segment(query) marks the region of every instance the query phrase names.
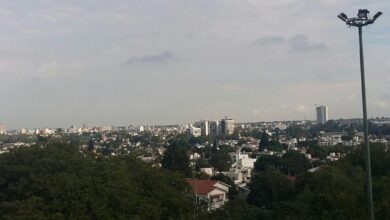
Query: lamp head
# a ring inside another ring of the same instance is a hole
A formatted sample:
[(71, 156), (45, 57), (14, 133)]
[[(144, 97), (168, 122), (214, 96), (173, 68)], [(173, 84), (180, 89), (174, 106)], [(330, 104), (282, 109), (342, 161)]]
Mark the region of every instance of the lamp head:
[(366, 9), (359, 9), (358, 12), (357, 16), (358, 18), (363, 20), (367, 20), (368, 18), (369, 11)]
[(373, 17), (374, 22), (379, 16), (383, 14), (380, 10), (379, 12), (377, 12)]
[(336, 16), (343, 21), (346, 22), (346, 19), (340, 15)]
[(345, 13), (341, 13), (338, 15), (338, 19), (339, 17), (342, 21), (346, 22), (348, 19), (347, 15)]

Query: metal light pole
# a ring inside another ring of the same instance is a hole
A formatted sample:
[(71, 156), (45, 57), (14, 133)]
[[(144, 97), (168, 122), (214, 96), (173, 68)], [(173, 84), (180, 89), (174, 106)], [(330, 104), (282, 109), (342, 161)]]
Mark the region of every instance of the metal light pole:
[(365, 158), (366, 165), (367, 191), (367, 196), (369, 215), (370, 219), (374, 220), (373, 200), (372, 189), (371, 169), (370, 152), (368, 134), (367, 110), (366, 101), (365, 81), (364, 62), (363, 50), (362, 33), (362, 27), (374, 23), (377, 18), (382, 14), (382, 12), (378, 12), (371, 18), (368, 17), (369, 11), (366, 9), (359, 9), (358, 13), (356, 18), (348, 18), (346, 14), (342, 13), (339, 14), (338, 17), (349, 26), (358, 27), (359, 35), (359, 45), (360, 59), (361, 81), (362, 98), (363, 110), (363, 117), (364, 135), (365, 149), (366, 153)]

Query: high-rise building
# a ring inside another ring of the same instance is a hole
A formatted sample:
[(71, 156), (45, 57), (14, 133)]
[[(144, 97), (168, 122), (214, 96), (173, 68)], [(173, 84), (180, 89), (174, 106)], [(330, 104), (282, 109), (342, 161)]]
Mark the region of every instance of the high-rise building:
[(197, 121), (193, 123), (193, 126), (200, 129), (201, 130), (201, 134), (202, 136), (206, 136), (209, 135), (209, 121), (205, 120), (199, 120), (201, 121)]
[(328, 110), (327, 106), (323, 105), (319, 106), (316, 107), (317, 119), (317, 123), (320, 124), (325, 124), (327, 122), (328, 118)]
[(217, 136), (221, 133), (220, 122), (216, 120), (212, 120), (214, 121), (209, 121), (210, 130), (209, 131), (210, 135), (215, 137)]
[(224, 135), (229, 135), (233, 134), (234, 130), (234, 120), (229, 118), (226, 115), (225, 119), (222, 119), (221, 122), (221, 133), (226, 134)]
[(6, 129), (5, 124), (1, 123), (0, 124), (0, 134), (6, 134)]
[(208, 136), (210, 132), (209, 121), (205, 120), (201, 121), (201, 135), (204, 136)]

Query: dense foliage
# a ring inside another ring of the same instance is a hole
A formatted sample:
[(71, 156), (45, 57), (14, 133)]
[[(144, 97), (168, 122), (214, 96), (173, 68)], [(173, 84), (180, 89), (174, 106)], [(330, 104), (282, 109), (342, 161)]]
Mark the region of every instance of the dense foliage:
[(22, 147), (0, 155), (0, 219), (188, 219), (192, 209), (192, 200), (188, 194), (189, 189), (183, 178), (175, 173), (170, 173), (159, 168), (154, 168), (132, 157), (122, 157), (102, 158), (82, 153), (74, 146), (63, 144), (50, 144), (44, 148), (37, 146), (26, 148)]
[(261, 151), (265, 149), (270, 146), (269, 135), (267, 134), (265, 130), (264, 130), (261, 136), (259, 146), (259, 150)]
[[(360, 147), (338, 162), (322, 167), (314, 173), (307, 172), (306, 158), (302, 158), (297, 154), (289, 152), (282, 157), (274, 156), (262, 156), (257, 160), (255, 168), (256, 172), (249, 186), (250, 192), (245, 202), (238, 204), (236, 200), (225, 206), (223, 210), (219, 210), (209, 215), (211, 219), (367, 219), (366, 191), (364, 165), (364, 152)], [(371, 144), (372, 171), (375, 219), (390, 219), (390, 152), (387, 147), (381, 144)], [(236, 208), (240, 207), (242, 211)]]
[(196, 162), (195, 167), (198, 172), (201, 168), (210, 167), (214, 167), (217, 171), (221, 172), (222, 171), (228, 171), (231, 166), (232, 161), (231, 160), (231, 156), (230, 158), (229, 153), (236, 151), (236, 149), (228, 145), (218, 145), (217, 141), (215, 138), (212, 145), (208, 145), (204, 147), (200, 148), (194, 149), (201, 157), (196, 160)]
[(255, 164), (255, 169), (258, 171), (265, 171), (269, 168), (273, 168), (277, 170), (286, 175), (294, 175), (294, 176), (300, 173), (305, 172), (309, 167), (310, 169), (310, 163), (308, 159), (302, 154), (296, 151), (290, 151), (292, 150), (288, 151), (281, 157), (274, 155), (264, 155), (258, 158)]
[(179, 172), (185, 176), (186, 177), (191, 177), (191, 171), (189, 159), (185, 147), (180, 145), (178, 142), (172, 142), (167, 148), (163, 158), (162, 159), (161, 163), (163, 168), (173, 171), (175, 171)]
[[(193, 199), (188, 186), (184, 181), (184, 176), (190, 173), (188, 156), (189, 142), (183, 138), (177, 142), (171, 142), (162, 161), (163, 169), (153, 167), (131, 156), (103, 157), (97, 156), (90, 152), (82, 152), (72, 145), (47, 142), (40, 146), (22, 147), (0, 155), (0, 219), (192, 219), (194, 215)], [(255, 172), (249, 185), (250, 192), (246, 200), (233, 187), (229, 196), (231, 201), (222, 208), (209, 213), (205, 211), (199, 213), (199, 219), (367, 219), (365, 175), (364, 150), (359, 147), (355, 149), (345, 148), (346, 156), (337, 162), (323, 166), (312, 173), (306, 171), (313, 166), (300, 152), (288, 151), (283, 156), (269, 155), (261, 155), (255, 165)], [(390, 152), (387, 146), (379, 144), (371, 144), (372, 171), (375, 219), (390, 219)], [(225, 157), (232, 149), (226, 146), (217, 146), (216, 141), (213, 145), (201, 149), (212, 164), (224, 160), (227, 165)], [(320, 147), (314, 143), (306, 144), (320, 159), (333, 149)], [(211, 178), (233, 185), (232, 180), (224, 175), (220, 174)]]

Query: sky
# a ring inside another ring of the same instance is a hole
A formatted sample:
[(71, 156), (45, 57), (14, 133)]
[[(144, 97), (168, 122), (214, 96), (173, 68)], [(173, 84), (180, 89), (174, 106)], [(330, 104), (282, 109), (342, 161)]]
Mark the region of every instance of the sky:
[(374, 24), (364, 28), (363, 33), (366, 70), (366, 80), (369, 117), (390, 116), (390, 1), (334, 0), (129, 0), (34, 0), (0, 0), (0, 122), (6, 123), (7, 129), (45, 127), (52, 127), (119, 125), (149, 125), (186, 123), (202, 119), (220, 119), (228, 115), (238, 122), (315, 119), (315, 104), (328, 105), (330, 119), (362, 117), (358, 44), (358, 33), (356, 28), (349, 28), (336, 17), (341, 11), (354, 18), (359, 8), (368, 8), (373, 16), (379, 9), (384, 13)]

